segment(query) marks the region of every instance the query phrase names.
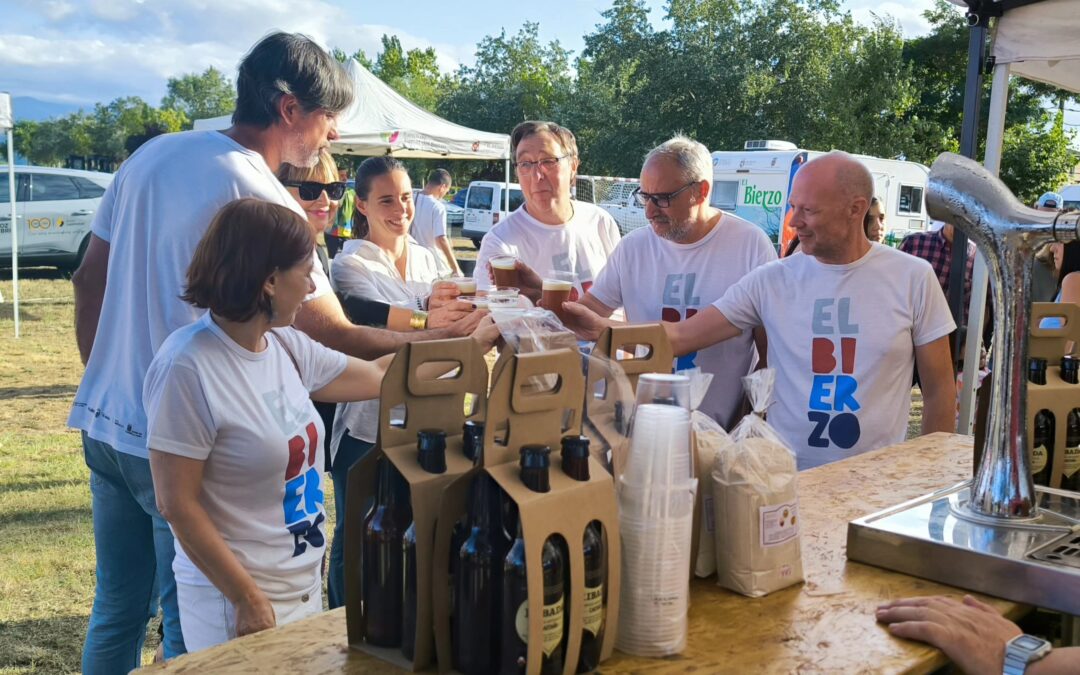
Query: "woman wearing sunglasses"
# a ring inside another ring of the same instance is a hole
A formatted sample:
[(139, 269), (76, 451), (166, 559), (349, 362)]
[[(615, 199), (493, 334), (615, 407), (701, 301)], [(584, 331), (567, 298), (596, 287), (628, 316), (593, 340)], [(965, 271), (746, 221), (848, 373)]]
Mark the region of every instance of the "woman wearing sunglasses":
[(325, 272), (329, 275), (329, 261), (324, 233), (333, 223), (347, 184), (338, 180), (338, 168), (329, 150), (323, 149), (320, 153), (318, 162), (312, 167), (297, 167), (287, 163), (281, 163), (277, 173), (277, 177), (294, 199), (300, 204), (306, 215), (315, 237), (319, 259)]
[(590, 287), (621, 238), (617, 226), (609, 212), (589, 203), (573, 200), (571, 193), (579, 163), (577, 143), (571, 131), (553, 122), (527, 121), (517, 125), (511, 133), (511, 152), (524, 198), (524, 204), (492, 228), (485, 236), (481, 244), (474, 273), (478, 290), (486, 292), (492, 285), (488, 261), (500, 256), (512, 256), (542, 276), (555, 271), (576, 276), (570, 299), (575, 300)]
[[(438, 281), (439, 269), (434, 253), (408, 236), (414, 213), (411, 181), (404, 166), (393, 157), (372, 157), (361, 163), (356, 175), (356, 198), (353, 229), (354, 239), (346, 242), (334, 261), (330, 281), (354, 319), (357, 304), (369, 305), (373, 301), (391, 305), (379, 318), (370, 311), (363, 312), (365, 322), (399, 331), (418, 327), (417, 318), (426, 310), (460, 315), (459, 322), (476, 321), (473, 304), (453, 299), (458, 295), (456, 284)], [(331, 552), (328, 580), (328, 599), (331, 609), (344, 604), (344, 576), (343, 543), (346, 480), (348, 469), (374, 446), (378, 426), (379, 402), (373, 400), (339, 405), (334, 422), (331, 444), (333, 480), (338, 518)]]

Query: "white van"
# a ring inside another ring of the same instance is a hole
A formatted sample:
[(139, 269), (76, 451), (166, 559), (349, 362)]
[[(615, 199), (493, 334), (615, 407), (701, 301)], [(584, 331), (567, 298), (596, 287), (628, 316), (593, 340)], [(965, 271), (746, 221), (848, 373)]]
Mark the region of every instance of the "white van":
[[(49, 265), (71, 270), (77, 268), (88, 245), (90, 236), (90, 226), (101, 199), (113, 176), (105, 173), (31, 166), (15, 166), (16, 201), (16, 220), (18, 227), (19, 265)], [(0, 168), (0, 264), (9, 265), (11, 260), (11, 224), (9, 183), (6, 166)]]
[(465, 205), (462, 235), (472, 240), (478, 249), (483, 236), (498, 222), (520, 206), (524, 200), (519, 184), (509, 183), (509, 210), (503, 210), (505, 183), (492, 181), (474, 181), (469, 184)]
[[(795, 233), (787, 226), (788, 197), (794, 175), (805, 163), (826, 153), (799, 149), (793, 144), (781, 141), (747, 141), (743, 151), (718, 151), (712, 153), (713, 175), (712, 205), (735, 214), (760, 226), (770, 237), (782, 253)], [(874, 194), (885, 203), (885, 229), (895, 241), (910, 233), (925, 230), (928, 220), (924, 200), (929, 171), (926, 166), (913, 162), (855, 155), (870, 171), (874, 180)]]
[(1062, 203), (1059, 207), (1066, 211), (1073, 210), (1080, 210), (1080, 184), (1064, 186), (1060, 191), (1062, 198)]

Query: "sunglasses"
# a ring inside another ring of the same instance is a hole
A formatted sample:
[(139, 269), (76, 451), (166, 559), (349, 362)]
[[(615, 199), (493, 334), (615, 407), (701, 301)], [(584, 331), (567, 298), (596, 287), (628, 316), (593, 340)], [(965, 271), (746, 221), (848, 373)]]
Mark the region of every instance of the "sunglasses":
[(344, 195), (346, 188), (346, 183), (342, 182), (322, 183), (310, 181), (283, 181), (284, 186), (297, 188), (300, 199), (307, 201), (312, 201), (318, 199), (324, 190), (330, 200), (340, 200)]

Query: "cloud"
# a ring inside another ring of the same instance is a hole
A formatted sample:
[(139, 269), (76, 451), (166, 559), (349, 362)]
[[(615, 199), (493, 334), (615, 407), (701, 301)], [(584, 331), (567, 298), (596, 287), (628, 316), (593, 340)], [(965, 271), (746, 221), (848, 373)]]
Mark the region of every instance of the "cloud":
[(65, 0), (19, 0), (19, 7), (4, 25), (7, 34), (0, 34), (0, 89), (40, 99), (90, 104), (109, 101), (119, 96), (136, 95), (155, 105), (164, 94), (167, 78), (215, 67), (233, 77), (238, 63), (254, 43), (274, 29), (307, 34), (326, 48), (338, 47), (351, 54), (360, 48), (372, 58), (379, 52), (383, 33), (397, 35), (405, 49), (435, 47), (441, 69), (451, 71), (472, 58), (472, 46), (432, 42), (390, 26), (365, 24), (361, 13), (321, 0), (299, 3), (289, 0), (174, 0), (166, 4), (150, 0), (86, 0), (74, 4)]

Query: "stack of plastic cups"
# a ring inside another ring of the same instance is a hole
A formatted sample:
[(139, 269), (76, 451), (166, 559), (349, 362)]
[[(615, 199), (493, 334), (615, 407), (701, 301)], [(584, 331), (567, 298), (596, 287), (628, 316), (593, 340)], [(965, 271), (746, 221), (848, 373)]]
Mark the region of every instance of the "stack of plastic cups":
[(689, 381), (685, 376), (648, 374), (640, 377), (631, 434), (630, 451), (625, 470), (620, 478), (620, 533), (622, 545), (622, 575), (619, 626), (616, 648), (627, 653), (649, 657), (660, 657), (682, 652), (686, 644), (693, 509), (697, 482), (692, 473), (690, 440)]

